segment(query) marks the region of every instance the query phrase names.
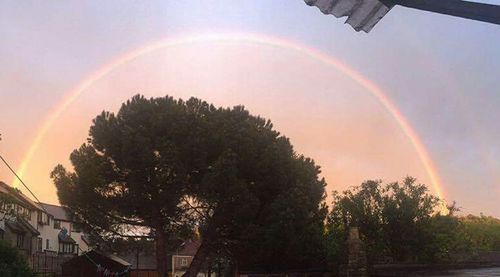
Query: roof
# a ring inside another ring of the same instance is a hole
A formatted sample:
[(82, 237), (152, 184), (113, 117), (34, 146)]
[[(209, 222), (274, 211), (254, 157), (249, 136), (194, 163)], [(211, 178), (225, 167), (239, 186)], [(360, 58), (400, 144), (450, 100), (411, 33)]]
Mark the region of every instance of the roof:
[[(131, 267), (131, 264), (124, 260), (114, 255), (105, 253), (99, 250), (94, 249), (86, 252), (83, 252), (81, 256), (76, 256), (61, 264), (63, 273), (69, 276), (80, 276), (81, 272), (86, 272), (95, 274), (95, 270), (98, 264), (99, 265), (114, 272), (119, 272)], [(84, 276), (91, 276), (88, 274)]]
[(6, 220), (6, 225), (15, 233), (20, 233), (25, 234), (23, 233), (29, 232), (33, 235), (40, 235), (40, 233), (32, 226), (25, 220), (21, 218), (17, 218), (16, 220)]
[(90, 239), (86, 234), (82, 234), (81, 236), (81, 240), (87, 244), (88, 245), (90, 245)]
[(34, 235), (40, 235), (39, 231), (32, 226), (29, 222), (24, 219), (18, 216), (17, 221), (22, 225), (30, 232)]
[(180, 249), (176, 254), (176, 255), (185, 256), (195, 256), (201, 244), (201, 240), (199, 239), (192, 239), (194, 240), (189, 240), (187, 241), (182, 244)]
[(357, 32), (362, 30), (367, 33), (387, 14), (394, 5), (392, 4), (384, 4), (388, 1), (378, 0), (304, 0), (307, 5), (311, 6), (315, 6), (320, 9), (321, 12), (325, 14), (331, 14), (338, 18), (347, 16), (346, 23), (352, 26)]
[(5, 187), (8, 187), (8, 185), (0, 181), (0, 193), (7, 193), (11, 192)]
[(131, 266), (131, 264), (119, 257), (115, 255), (102, 252), (102, 251), (94, 249), (94, 250), (89, 251), (92, 252), (99, 254), (99, 255), (107, 258), (121, 265), (126, 266)]
[(51, 204), (43, 203), (39, 203), (48, 213), (54, 217), (54, 219), (65, 221), (71, 221), (69, 216), (67, 212), (63, 207)]
[(6, 183), (0, 181), (0, 193), (6, 193), (12, 195), (16, 198), (16, 200), (32, 208), (33, 209), (42, 211), (43, 209), (40, 205), (33, 201), (25, 195), (19, 190), (6, 184)]
[(17, 222), (18, 221), (6, 220), (5, 225), (11, 229), (13, 233), (25, 233), (26, 231), (22, 226), (22, 225)]
[(63, 236), (65, 237), (58, 236), (59, 243), (60, 242), (65, 243), (69, 243), (74, 244), (77, 242), (74, 239), (69, 236)]

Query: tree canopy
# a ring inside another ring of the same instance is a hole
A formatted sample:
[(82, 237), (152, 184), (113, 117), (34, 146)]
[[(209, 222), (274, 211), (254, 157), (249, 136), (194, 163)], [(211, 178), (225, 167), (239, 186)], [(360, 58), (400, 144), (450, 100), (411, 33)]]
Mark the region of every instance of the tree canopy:
[[(192, 275), (212, 256), (223, 256), (236, 263), (250, 266), (263, 263), (266, 258), (272, 257), (286, 266), (298, 261), (305, 263), (302, 253), (316, 253), (321, 251), (321, 241), (326, 210), (324, 202), (325, 181), (319, 178), (320, 169), (312, 160), (296, 153), (289, 140), (274, 129), (270, 121), (250, 114), (244, 107), (218, 108), (199, 99), (177, 100), (169, 96), (150, 99), (137, 95), (122, 105), (118, 113), (103, 112), (93, 120), (87, 142), (69, 156), (74, 170), (69, 172), (59, 164), (51, 175), (57, 187), (60, 201), (89, 230), (104, 236), (117, 236), (134, 237), (138, 234), (151, 235), (155, 239), (158, 270), (165, 277), (167, 244), (170, 236), (187, 236), (196, 229), (201, 233), (202, 244), (188, 273)], [(274, 254), (282, 255), (283, 260), (277, 259)]]
[(476, 250), (489, 251), (500, 251), (500, 219), (489, 216), (482, 215), (478, 216), (471, 215), (464, 216), (459, 218), (464, 227), (465, 232), (466, 232), (471, 244), (471, 247)]
[(252, 116), (242, 108), (221, 110), (212, 127), (217, 130), (219, 143), (213, 144), (224, 146), (215, 150), (214, 159), (204, 177), (194, 188), (192, 196), (197, 205), (202, 207), (197, 210), (199, 217), (203, 242), (188, 274), (195, 275), (201, 265), (197, 261), (203, 261), (210, 252), (224, 252), (232, 262), (243, 268), (285, 268), (303, 266), (308, 266), (312, 260), (323, 260), (322, 245), (323, 223), (327, 210), (323, 201), (325, 196), (325, 182), (318, 177), (320, 171), (312, 159), (296, 154), (289, 140), (278, 133), (270, 122), (260, 118)]
[(333, 206), (328, 221), (328, 231), (330, 239), (330, 254), (340, 259), (345, 256), (345, 241), (349, 227), (354, 226), (359, 227), (360, 233), (366, 244), (369, 261), (374, 262), (383, 262), (383, 258), (398, 262), (433, 260), (440, 250), (433, 247), (436, 229), (431, 228), (434, 219), (438, 214), (439, 199), (429, 194), (426, 185), (416, 184), (416, 179), (407, 176), (402, 183), (397, 182), (383, 185), (381, 181), (366, 181), (359, 186), (341, 193), (335, 193)]

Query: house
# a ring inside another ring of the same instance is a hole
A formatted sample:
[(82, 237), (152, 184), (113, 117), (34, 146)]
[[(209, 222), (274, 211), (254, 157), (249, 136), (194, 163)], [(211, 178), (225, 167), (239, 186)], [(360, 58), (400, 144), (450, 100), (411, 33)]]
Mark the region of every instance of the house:
[(47, 219), (43, 214), (39, 216), (40, 220), (39, 227), (40, 237), (42, 241), (41, 251), (49, 251), (64, 255), (69, 254), (78, 254), (82, 251), (87, 251), (89, 247), (88, 242), (79, 226), (73, 222), (64, 208), (56, 205), (42, 203), (38, 203), (42, 208), (49, 213)]
[[(180, 277), (186, 272), (189, 267), (201, 244), (201, 240), (197, 239), (192, 239), (194, 240), (189, 240), (185, 242), (181, 245), (180, 249), (171, 255), (171, 267), (172, 277)], [(207, 273), (202, 272), (198, 273), (198, 277), (206, 277)]]
[[(177, 250), (169, 253), (167, 256), (167, 267), (171, 277), (181, 277), (189, 267), (201, 243), (200, 239), (191, 239), (183, 242)], [(131, 267), (133, 272), (141, 272), (145, 274), (148, 272), (152, 274), (152, 272), (156, 272), (157, 264), (154, 249), (154, 245), (152, 245), (152, 249), (149, 251), (130, 249), (118, 254), (133, 265)], [(198, 274), (198, 277), (207, 277), (206, 270), (204, 270)]]
[(19, 251), (23, 256), (27, 257), (37, 250), (36, 245), (40, 234), (36, 227), (36, 217), (33, 215), (42, 210), (40, 206), (26, 197), (18, 190), (0, 181), (0, 193), (5, 201), (2, 201), (0, 211), (0, 239), (8, 241), (12, 245), (16, 246)]
[(45, 253), (49, 253), (55, 255), (78, 255), (82, 249), (84, 251), (88, 250), (88, 245), (82, 232), (71, 220), (66, 212), (62, 207), (54, 205), (34, 202), (20, 191), (0, 181), (0, 195), (9, 201), (4, 202), (0, 208), (0, 238), (8, 241), (13, 245), (15, 245), (22, 254), (28, 257), (34, 254)]

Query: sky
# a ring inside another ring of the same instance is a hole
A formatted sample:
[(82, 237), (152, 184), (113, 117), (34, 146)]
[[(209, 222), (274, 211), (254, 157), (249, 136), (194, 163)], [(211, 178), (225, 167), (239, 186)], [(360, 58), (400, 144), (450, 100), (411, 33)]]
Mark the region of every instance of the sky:
[[(56, 190), (49, 176), (52, 169), (59, 163), (71, 168), (68, 160), (70, 152), (85, 142), (92, 119), (103, 110), (116, 112), (122, 102), (139, 93), (152, 97), (169, 95), (179, 98), (199, 97), (219, 106), (245, 105), (252, 113), (271, 119), (279, 131), (290, 138), (297, 152), (316, 159), (328, 184), (327, 192), (341, 191), (371, 178), (393, 183), (409, 175), (428, 185), (435, 194), (430, 177), (413, 144), (396, 119), (371, 92), (341, 69), (309, 55), (311, 50), (344, 64), (378, 87), (397, 108), (419, 138), (439, 176), (444, 199), (457, 202), (463, 212), (500, 216), (500, 108), (500, 26), (396, 7), (379, 22), (369, 34), (356, 32), (341, 19), (327, 16), (300, 0), (284, 0), (196, 1), (173, 1), (4, 1), (0, 13), (0, 153), (18, 171), (25, 160), (26, 167), (22, 177), (42, 202), (58, 203)], [(256, 37), (285, 41), (296, 48), (256, 42), (204, 40), (180, 43), (148, 52), (117, 66), (93, 82), (62, 110), (61, 105), (76, 87), (105, 66), (130, 52), (161, 41), (201, 36)], [(52, 120), (27, 163), (25, 157), (48, 120)], [(13, 176), (5, 166), (0, 166), (0, 180), (13, 185)]]

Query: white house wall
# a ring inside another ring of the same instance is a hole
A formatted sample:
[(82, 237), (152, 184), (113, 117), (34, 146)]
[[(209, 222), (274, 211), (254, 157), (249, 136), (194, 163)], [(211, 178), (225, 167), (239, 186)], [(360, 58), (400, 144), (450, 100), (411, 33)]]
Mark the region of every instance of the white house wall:
[[(71, 230), (71, 223), (66, 221), (60, 221), (61, 229), (54, 228), (54, 220), (55, 219), (51, 218), (49, 224), (50, 225), (44, 225), (38, 224), (38, 230), (42, 239), (42, 251), (52, 251), (59, 252), (59, 241), (58, 236), (62, 228), (66, 228), (71, 238), (73, 238), (80, 248), (79, 252), (88, 250), (88, 246), (82, 239), (83, 233), (79, 232), (75, 232)], [(46, 247), (46, 240), (49, 239), (49, 248)]]

